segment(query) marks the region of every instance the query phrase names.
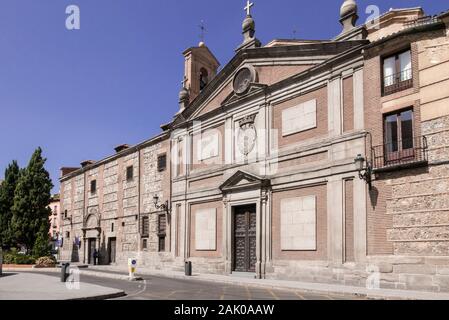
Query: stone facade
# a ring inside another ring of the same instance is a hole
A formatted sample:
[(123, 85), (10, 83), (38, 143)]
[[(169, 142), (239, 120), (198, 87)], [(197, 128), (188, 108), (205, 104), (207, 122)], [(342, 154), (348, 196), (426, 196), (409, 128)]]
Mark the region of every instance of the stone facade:
[[(449, 250), (449, 110), (446, 103), (449, 98), (448, 50), (440, 50), (449, 46), (448, 15), (443, 14), (426, 21), (415, 19), (425, 15), (421, 9), (393, 10), (381, 16), (379, 29), (370, 24), (355, 27), (357, 8), (346, 4), (342, 18), (343, 32), (332, 41), (276, 40), (261, 48), (256, 38), (245, 39), (232, 61), (217, 73), (217, 60), (204, 43), (185, 52), (185, 81), (180, 96), (180, 110), (171, 123), (163, 126), (163, 134), (139, 145), (121, 150), (116, 155), (97, 162), (85, 162), (83, 168), (63, 174), (61, 181), (61, 198), (64, 217), (64, 259), (89, 263), (91, 248), (99, 249), (101, 263), (126, 264), (128, 258), (135, 257), (141, 266), (167, 270), (182, 270), (185, 261), (192, 261), (195, 272), (229, 274), (243, 270), (258, 278), (286, 279), (413, 290), (448, 291)], [(407, 155), (396, 152), (393, 164), (386, 151), (385, 117), (403, 110), (413, 110), (413, 115), (408, 130), (412, 130), (414, 142)], [(410, 78), (403, 80), (393, 92), (386, 92), (383, 71), (383, 58), (410, 49)], [(360, 177), (353, 158), (363, 155), (372, 174)], [(160, 171), (161, 155), (166, 155), (166, 168)], [(250, 15), (246, 20), (246, 28), (253, 28)]]

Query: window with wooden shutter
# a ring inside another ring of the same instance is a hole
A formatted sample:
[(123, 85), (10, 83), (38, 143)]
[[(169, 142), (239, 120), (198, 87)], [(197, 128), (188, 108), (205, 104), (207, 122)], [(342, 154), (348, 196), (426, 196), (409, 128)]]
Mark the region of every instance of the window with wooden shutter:
[(149, 235), (149, 217), (143, 217), (142, 220), (142, 237), (148, 237)]
[(159, 247), (159, 252), (164, 252), (166, 251), (165, 247), (165, 243), (167, 226), (167, 219), (166, 215), (159, 215), (158, 220), (158, 227)]

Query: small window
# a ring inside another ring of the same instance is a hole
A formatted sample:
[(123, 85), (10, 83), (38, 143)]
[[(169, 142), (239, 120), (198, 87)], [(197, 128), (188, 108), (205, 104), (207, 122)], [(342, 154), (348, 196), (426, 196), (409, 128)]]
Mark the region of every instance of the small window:
[(127, 182), (133, 181), (134, 175), (134, 168), (133, 166), (129, 166), (128, 168), (127, 166), (126, 173), (126, 178)]
[(142, 225), (141, 229), (142, 237), (148, 237), (149, 235), (149, 217), (142, 217)]
[(391, 94), (412, 87), (413, 83), (412, 64), (411, 50), (407, 50), (391, 56), (383, 58), (383, 91), (384, 95)]
[(167, 222), (166, 215), (159, 215), (158, 222), (158, 227), (159, 247), (159, 252), (164, 252), (166, 251), (165, 244), (166, 234), (167, 226)]
[(161, 172), (166, 170), (167, 162), (167, 158), (166, 154), (163, 154), (158, 156), (158, 171)]
[(114, 223), (111, 223), (111, 232), (114, 232)]
[(64, 213), (64, 218), (67, 219), (68, 215), (68, 210), (65, 210)]
[(66, 239), (69, 240), (70, 238), (70, 232), (67, 231), (66, 234)]
[(148, 248), (148, 239), (143, 239), (142, 242), (142, 248), (143, 250), (147, 250)]
[(97, 182), (96, 180), (92, 180), (91, 182), (91, 186), (90, 188), (91, 194), (96, 194), (97, 188)]

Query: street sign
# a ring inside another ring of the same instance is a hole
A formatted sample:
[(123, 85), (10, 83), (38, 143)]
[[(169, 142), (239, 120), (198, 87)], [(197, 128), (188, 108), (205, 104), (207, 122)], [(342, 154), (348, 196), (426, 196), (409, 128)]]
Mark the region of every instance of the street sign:
[(133, 258), (129, 258), (128, 260), (129, 272), (129, 277), (131, 281), (136, 279), (135, 274), (137, 266), (137, 259)]

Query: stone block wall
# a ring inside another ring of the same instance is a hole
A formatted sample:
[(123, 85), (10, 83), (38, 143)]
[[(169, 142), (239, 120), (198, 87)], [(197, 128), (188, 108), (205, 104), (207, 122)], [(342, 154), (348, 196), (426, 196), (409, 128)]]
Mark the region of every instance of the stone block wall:
[(424, 168), (392, 173), (387, 181), (391, 188), (392, 192), (387, 202), (387, 214), (393, 215), (393, 226), (388, 232), (388, 239), (394, 243), (394, 254), (399, 255), (436, 256), (449, 256), (449, 220), (448, 216), (449, 210), (449, 117), (443, 117), (422, 123), (422, 130), (424, 135), (428, 140), (429, 151), (428, 149), (429, 166)]

